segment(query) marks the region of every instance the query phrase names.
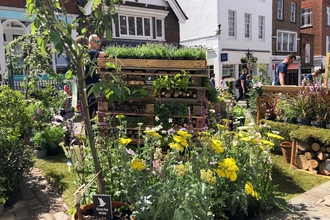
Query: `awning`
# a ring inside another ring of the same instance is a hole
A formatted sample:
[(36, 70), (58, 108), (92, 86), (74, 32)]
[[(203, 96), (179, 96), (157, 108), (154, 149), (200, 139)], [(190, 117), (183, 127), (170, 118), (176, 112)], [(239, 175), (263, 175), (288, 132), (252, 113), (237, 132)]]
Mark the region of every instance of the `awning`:
[(293, 63), (288, 66), (288, 70), (296, 70), (300, 68), (300, 67), (299, 63)]

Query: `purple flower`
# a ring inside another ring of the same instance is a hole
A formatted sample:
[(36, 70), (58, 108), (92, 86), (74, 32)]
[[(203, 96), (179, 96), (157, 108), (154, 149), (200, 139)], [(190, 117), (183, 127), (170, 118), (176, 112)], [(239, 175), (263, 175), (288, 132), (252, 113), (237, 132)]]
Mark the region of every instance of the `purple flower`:
[(175, 132), (176, 131), (172, 128), (171, 128), (167, 131), (168, 135), (173, 135)]
[(178, 130), (182, 130), (188, 132), (186, 128), (183, 127)]
[(38, 107), (37, 112), (37, 114), (41, 114), (41, 109), (42, 108)]

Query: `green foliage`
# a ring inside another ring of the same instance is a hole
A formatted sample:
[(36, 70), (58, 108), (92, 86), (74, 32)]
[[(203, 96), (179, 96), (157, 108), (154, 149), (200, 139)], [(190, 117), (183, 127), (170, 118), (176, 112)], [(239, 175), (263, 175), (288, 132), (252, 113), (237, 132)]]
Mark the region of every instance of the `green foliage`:
[(293, 130), (290, 134), (290, 138), (293, 139), (295, 139), (302, 142), (310, 142), (314, 140), (320, 141), (321, 143), (325, 145), (329, 145), (330, 143), (330, 133), (328, 129), (317, 128), (309, 126), (302, 126), (297, 129)]
[(61, 126), (55, 125), (50, 125), (52, 126), (48, 126), (41, 130), (35, 131), (32, 139), (34, 144), (36, 147), (36, 148), (40, 150), (53, 149), (57, 148), (59, 143), (61, 142), (64, 135), (64, 130)]
[(176, 91), (177, 91), (181, 90), (186, 91), (191, 84), (191, 77), (189, 73), (183, 70), (182, 71), (178, 73), (173, 76), (163, 75), (158, 76), (152, 83), (153, 91), (154, 96), (160, 95), (161, 90), (164, 89), (168, 90), (172, 89)]
[(184, 47), (178, 48), (170, 44), (158, 43), (151, 43), (147, 42), (147, 43), (139, 45), (135, 47), (122, 46), (118, 45), (110, 45), (104, 50), (107, 57), (112, 58), (125, 58), (134, 57), (142, 59), (181, 59), (185, 59), (206, 60), (206, 49), (202, 47)]
[(148, 97), (149, 93), (147, 89), (140, 87), (131, 87), (130, 90), (131, 91), (130, 95), (131, 93), (130, 98), (133, 99), (138, 99), (138, 98), (142, 99)]
[(241, 106), (236, 103), (236, 105), (234, 107), (234, 113), (236, 118), (239, 117), (245, 117), (245, 113), (246, 109), (245, 107)]
[(217, 92), (216, 88), (208, 88), (208, 93), (207, 97), (208, 101), (210, 101), (212, 103), (216, 103), (218, 100), (218, 90)]
[(190, 107), (190, 105), (186, 103), (170, 102), (163, 103), (159, 102), (157, 102), (156, 104), (155, 102), (154, 112), (155, 116), (160, 120), (155, 120), (156, 125), (162, 125), (165, 130), (166, 130), (172, 127), (172, 123), (168, 119), (175, 116), (177, 117), (186, 118), (188, 117), (188, 107)]
[(310, 93), (309, 89), (305, 87), (305, 89), (299, 92), (293, 101), (292, 106), (292, 108), (295, 113), (295, 114), (299, 116), (299, 118), (306, 119), (310, 119), (312, 115), (314, 103), (313, 103), (314, 101)]
[(31, 123), (30, 119), (27, 117), (27, 113), (26, 108), (27, 104), (23, 96), (20, 92), (11, 89), (7, 86), (0, 86), (0, 107), (1, 111), (0, 120), (0, 127), (7, 128), (10, 134), (14, 136), (19, 136), (25, 132), (25, 130)]
[(0, 204), (4, 204), (8, 198), (7, 197), (5, 193), (6, 192), (6, 188), (4, 187), (5, 185), (6, 177), (1, 177), (0, 175)]

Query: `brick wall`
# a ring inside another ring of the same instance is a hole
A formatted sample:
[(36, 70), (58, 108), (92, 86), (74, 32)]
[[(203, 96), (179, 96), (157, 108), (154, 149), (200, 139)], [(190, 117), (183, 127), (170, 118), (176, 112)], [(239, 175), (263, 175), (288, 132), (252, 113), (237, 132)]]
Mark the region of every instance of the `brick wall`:
[[(313, 58), (314, 50), (314, 46), (313, 48), (314, 42), (314, 35), (312, 34), (306, 34), (302, 33), (300, 34), (301, 42), (301, 57), (302, 55), (301, 66), (302, 68), (307, 67), (314, 66)], [(305, 49), (307, 44), (311, 45), (310, 46), (310, 63), (305, 63), (305, 55), (306, 57)]]
[[(25, 8), (26, 2), (26, 0), (0, 0), (0, 6), (14, 7), (17, 8)], [(70, 1), (66, 4), (65, 5), (67, 9), (67, 12), (73, 14), (77, 14), (78, 12), (77, 4), (77, 0), (67, 0)]]
[(166, 42), (175, 43), (179, 43), (180, 41), (180, 30), (179, 23), (178, 19), (172, 10), (170, 10), (170, 11), (166, 18), (165, 19), (165, 38)]

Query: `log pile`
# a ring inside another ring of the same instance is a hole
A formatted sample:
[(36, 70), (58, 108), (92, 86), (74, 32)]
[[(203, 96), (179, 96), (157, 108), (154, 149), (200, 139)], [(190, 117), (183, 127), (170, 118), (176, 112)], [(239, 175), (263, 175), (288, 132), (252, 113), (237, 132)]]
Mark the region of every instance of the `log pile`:
[(326, 163), (328, 161), (330, 161), (330, 145), (325, 145), (325, 146), (318, 142), (308, 143), (301, 142), (297, 142), (297, 147), (296, 164), (299, 168), (304, 170), (308, 170), (314, 174), (317, 174), (330, 175), (330, 171), (325, 169)]

